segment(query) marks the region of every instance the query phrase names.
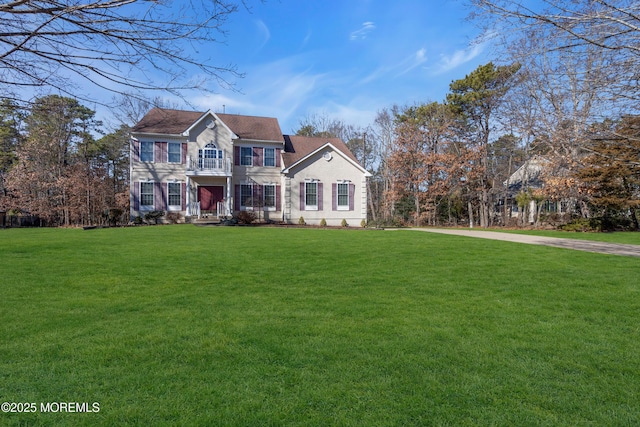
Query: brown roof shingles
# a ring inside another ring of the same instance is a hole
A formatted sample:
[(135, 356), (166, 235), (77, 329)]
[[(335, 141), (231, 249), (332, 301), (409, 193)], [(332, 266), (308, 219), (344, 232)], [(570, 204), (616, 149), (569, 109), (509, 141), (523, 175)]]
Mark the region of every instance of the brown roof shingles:
[(132, 129), (132, 132), (141, 133), (167, 134), (174, 135), (178, 135), (184, 132), (204, 114), (204, 112), (187, 111), (156, 108), (152, 108)]
[[(183, 133), (205, 114), (205, 112), (201, 112), (154, 108), (143, 117), (143, 119), (132, 128), (132, 132), (137, 133), (145, 133), (178, 135)], [(276, 118), (223, 114), (216, 114), (229, 129), (241, 139), (249, 140), (272, 141), (276, 141), (281, 142), (283, 136), (278, 122)]]
[(360, 164), (347, 146), (340, 138), (330, 138), (312, 137), (293, 135), (285, 135), (285, 152), (282, 153), (282, 156), (285, 168), (287, 168), (296, 163), (316, 150), (328, 143), (332, 144), (337, 149), (344, 153), (345, 155), (358, 164)]
[(275, 141), (282, 142), (283, 135), (278, 122), (275, 118), (226, 114), (225, 114), (216, 114), (236, 135), (242, 139), (250, 140), (271, 141)]

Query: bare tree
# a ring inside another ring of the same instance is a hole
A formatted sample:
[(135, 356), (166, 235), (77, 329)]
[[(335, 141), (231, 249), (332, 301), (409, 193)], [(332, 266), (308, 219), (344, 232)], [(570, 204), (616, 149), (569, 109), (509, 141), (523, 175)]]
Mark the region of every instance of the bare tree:
[[(520, 39), (525, 32), (547, 36), (544, 45), (548, 52), (565, 51), (574, 53), (583, 51), (587, 48), (601, 50), (608, 58), (607, 66), (610, 73), (615, 76), (610, 87), (618, 102), (622, 99), (637, 101), (640, 97), (640, 90), (637, 83), (639, 76), (637, 71), (640, 64), (640, 3), (635, 0), (592, 0), (586, 1), (564, 0), (548, 0), (533, 3), (520, 0), (468, 0), (476, 8), (470, 17), (485, 29), (484, 34), (489, 37), (504, 36), (508, 39)], [(538, 56), (543, 48), (535, 48), (530, 53)]]
[(232, 87), (231, 79), (240, 76), (234, 65), (213, 65), (210, 60), (197, 58), (198, 51), (205, 51), (211, 43), (223, 41), (226, 34), (223, 25), (232, 13), (237, 12), (239, 0), (193, 0), (188, 2), (170, 1), (102, 0), (70, 1), (66, 0), (0, 0), (0, 96), (22, 102), (27, 101), (24, 94), (30, 92), (55, 92), (82, 100), (96, 102), (95, 96), (85, 91), (79, 96), (79, 83), (84, 82), (94, 87), (117, 93), (132, 92), (142, 94), (146, 91), (164, 91), (178, 96), (183, 90), (197, 88), (209, 91), (211, 79), (223, 87)]

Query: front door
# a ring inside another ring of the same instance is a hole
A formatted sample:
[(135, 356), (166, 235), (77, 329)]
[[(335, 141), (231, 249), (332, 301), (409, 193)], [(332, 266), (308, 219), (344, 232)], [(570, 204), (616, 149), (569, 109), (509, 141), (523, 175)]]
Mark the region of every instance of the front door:
[(222, 186), (198, 186), (198, 200), (200, 203), (200, 207), (201, 211), (215, 211), (217, 208), (217, 202), (223, 201), (224, 187)]

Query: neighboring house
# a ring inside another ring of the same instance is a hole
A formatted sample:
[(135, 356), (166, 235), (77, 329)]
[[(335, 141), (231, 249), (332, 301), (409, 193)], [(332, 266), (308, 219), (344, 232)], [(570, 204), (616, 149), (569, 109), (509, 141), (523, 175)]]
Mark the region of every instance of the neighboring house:
[[(510, 206), (512, 217), (517, 217), (519, 213), (519, 208), (516, 202), (517, 193), (538, 190), (544, 188), (544, 181), (543, 176), (545, 173), (550, 174), (552, 165), (550, 161), (541, 156), (535, 156), (525, 162), (503, 183), (507, 188), (507, 202)], [(561, 202), (546, 200), (539, 207), (535, 200), (531, 200), (526, 210), (528, 214), (527, 221), (532, 224), (535, 222), (537, 212), (556, 213), (562, 214), (566, 213), (566, 207), (568, 202), (564, 200)]]
[(366, 218), (366, 178), (371, 175), (360, 166), (341, 139), (313, 138), (283, 135), (276, 118), (174, 110), (154, 108), (131, 130), (131, 189), (130, 193), (131, 217), (141, 216), (150, 211), (159, 210), (178, 213), (187, 218), (207, 216), (228, 217), (243, 211), (253, 211), (260, 220), (297, 223), (302, 215), (307, 224), (318, 224), (324, 218), (328, 225), (339, 225), (344, 218), (351, 226), (359, 226), (361, 221)]

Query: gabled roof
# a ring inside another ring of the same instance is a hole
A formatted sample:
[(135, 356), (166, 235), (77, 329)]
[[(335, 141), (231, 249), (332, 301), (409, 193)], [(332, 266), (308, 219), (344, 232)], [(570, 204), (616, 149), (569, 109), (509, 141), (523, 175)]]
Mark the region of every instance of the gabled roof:
[[(201, 112), (154, 108), (143, 117), (141, 121), (132, 128), (132, 133), (147, 133), (158, 134), (181, 135), (192, 127), (200, 120), (207, 116), (209, 112)], [(278, 122), (275, 118), (212, 113), (221, 120), (239, 139), (282, 142), (282, 133)]]
[(223, 121), (240, 139), (264, 141), (273, 141), (282, 142), (283, 135), (278, 122), (276, 118), (252, 116), (248, 116), (216, 113), (215, 115)]
[(520, 187), (524, 184), (529, 184), (529, 186), (538, 186), (542, 183), (539, 178), (542, 171), (546, 168), (549, 163), (546, 159), (539, 157), (534, 157), (524, 162), (504, 183), (505, 185), (510, 187), (515, 185)]
[(290, 169), (316, 153), (327, 147), (331, 148), (340, 154), (357, 167), (368, 176), (370, 175), (360, 164), (344, 142), (339, 138), (332, 138), (312, 137), (292, 135), (284, 135), (285, 145), (285, 150), (282, 154), (285, 174)]
[(202, 116), (205, 112), (200, 112), (168, 109), (152, 108), (130, 131), (137, 133), (167, 134), (174, 135), (180, 135)]

